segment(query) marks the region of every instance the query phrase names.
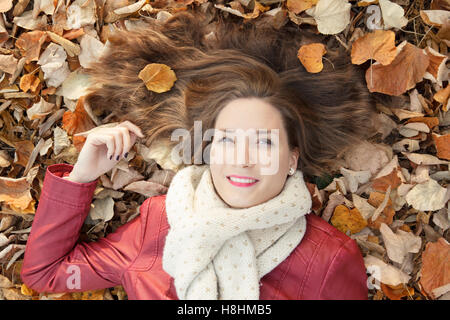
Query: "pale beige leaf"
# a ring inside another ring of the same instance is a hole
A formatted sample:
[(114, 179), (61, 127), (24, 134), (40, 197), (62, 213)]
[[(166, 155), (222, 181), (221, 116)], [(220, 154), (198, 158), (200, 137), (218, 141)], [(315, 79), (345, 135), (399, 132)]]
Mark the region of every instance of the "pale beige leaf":
[(82, 36), (80, 44), (81, 52), (78, 57), (81, 67), (88, 68), (90, 63), (95, 62), (98, 60), (104, 51), (105, 45), (100, 41), (94, 37), (88, 34)]
[(445, 206), (447, 189), (440, 186), (438, 182), (433, 179), (429, 179), (428, 181), (424, 183), (418, 184), (411, 189), (406, 196), (407, 203), (417, 210), (424, 211), (429, 211), (440, 210)]
[(41, 68), (44, 73), (44, 78), (49, 86), (57, 87), (69, 76), (70, 72), (67, 61), (66, 62), (67, 55), (63, 47), (54, 43), (50, 43), (43, 53), (38, 61), (38, 64), (41, 65)]
[(12, 0), (0, 0), (0, 12), (3, 13), (9, 11), (12, 7)]
[(367, 255), (364, 259), (364, 264), (365, 262), (366, 269), (371, 268), (373, 270), (372, 277), (385, 284), (395, 286), (403, 283), (407, 283), (411, 277), (406, 274), (399, 269), (391, 265), (386, 263), (380, 259), (376, 257), (371, 255)]
[(399, 5), (395, 3), (388, 0), (379, 0), (379, 4), (381, 8), (384, 25), (384, 29), (395, 28), (403, 28), (409, 22), (404, 16), (404, 9)]
[(55, 104), (47, 102), (46, 100), (41, 97), (39, 102), (34, 104), (33, 104), (31, 108), (27, 109), (27, 117), (31, 120), (32, 120), (43, 117), (49, 114), (51, 111), (55, 106)]
[(114, 215), (114, 201), (111, 197), (107, 197), (103, 199), (98, 199), (94, 200), (93, 205), (89, 211), (89, 215), (92, 220), (96, 220), (99, 219), (103, 221), (108, 221), (112, 219)]
[(385, 223), (381, 223), (380, 227), (380, 231), (389, 257), (392, 261), (402, 264), (404, 260), (407, 253), (416, 253), (420, 250), (421, 244), (421, 239), (419, 236), (415, 236), (412, 232), (408, 232), (398, 229), (395, 234)]
[(350, 14), (351, 4), (346, 0), (319, 0), (317, 4), (313, 7), (305, 11), (308, 15), (313, 16), (317, 24), (318, 31), (323, 34), (336, 34), (342, 32), (347, 26), (350, 22)]

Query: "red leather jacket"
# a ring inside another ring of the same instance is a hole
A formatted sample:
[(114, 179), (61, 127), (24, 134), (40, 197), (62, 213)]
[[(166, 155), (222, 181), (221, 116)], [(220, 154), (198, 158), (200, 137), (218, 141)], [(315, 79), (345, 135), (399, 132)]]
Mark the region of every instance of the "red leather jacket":
[[(23, 282), (29, 287), (39, 292), (68, 292), (83, 291), (113, 287), (121, 284), (130, 299), (178, 299), (172, 277), (162, 269), (162, 256), (165, 238), (169, 229), (165, 209), (165, 195), (151, 197), (145, 200), (140, 207), (140, 214), (113, 232), (95, 242), (77, 242), (82, 225), (87, 217), (97, 181), (86, 183), (77, 183), (61, 178), (69, 174), (74, 166), (67, 164), (55, 164), (47, 167), (40, 199), (26, 247), (21, 274)], [(363, 259), (356, 242), (311, 212), (307, 216), (307, 228), (304, 238), (288, 258), (261, 279), (260, 300), (292, 299), (368, 299), (367, 277)], [(73, 281), (75, 275), (78, 279), (79, 286)]]

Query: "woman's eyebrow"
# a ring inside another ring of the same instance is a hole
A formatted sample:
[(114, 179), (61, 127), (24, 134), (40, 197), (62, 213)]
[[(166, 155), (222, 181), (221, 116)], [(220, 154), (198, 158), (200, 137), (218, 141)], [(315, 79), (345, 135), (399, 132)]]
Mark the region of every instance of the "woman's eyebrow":
[[(274, 129), (259, 129), (255, 130), (259, 133), (270, 133), (272, 132), (270, 131)], [(223, 132), (235, 132), (235, 129), (226, 129), (218, 128), (220, 129), (215, 129)]]

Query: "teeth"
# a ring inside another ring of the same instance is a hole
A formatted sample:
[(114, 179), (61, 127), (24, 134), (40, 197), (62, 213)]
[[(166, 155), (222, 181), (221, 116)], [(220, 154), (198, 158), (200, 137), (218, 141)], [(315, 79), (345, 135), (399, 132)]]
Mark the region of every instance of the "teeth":
[(256, 181), (257, 180), (251, 179), (244, 179), (232, 177), (229, 177), (230, 180), (234, 182), (245, 183), (252, 183)]

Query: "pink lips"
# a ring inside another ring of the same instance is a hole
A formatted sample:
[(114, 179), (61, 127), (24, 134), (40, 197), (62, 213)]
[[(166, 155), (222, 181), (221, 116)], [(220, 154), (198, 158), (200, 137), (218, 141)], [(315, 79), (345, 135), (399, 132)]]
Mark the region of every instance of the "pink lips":
[[(233, 175), (229, 175), (231, 176), (227, 176), (228, 181), (233, 185), (235, 186), (242, 187), (249, 187), (257, 183), (259, 180), (249, 177)], [(255, 182), (251, 183), (246, 183), (236, 182), (231, 180), (230, 177), (232, 177), (244, 179), (251, 179), (256, 180)]]

